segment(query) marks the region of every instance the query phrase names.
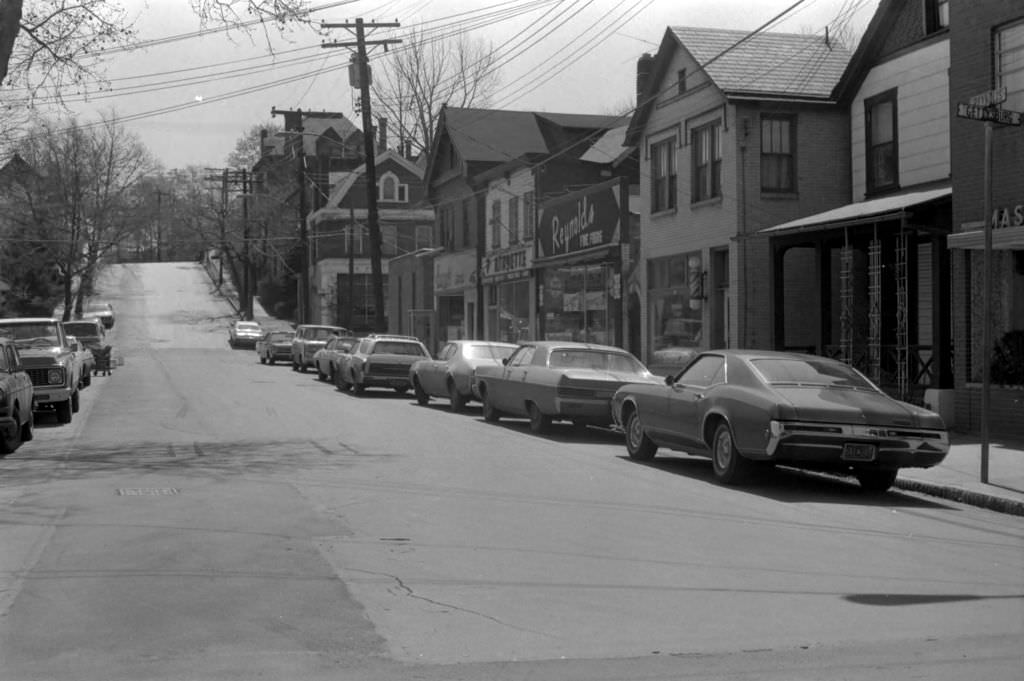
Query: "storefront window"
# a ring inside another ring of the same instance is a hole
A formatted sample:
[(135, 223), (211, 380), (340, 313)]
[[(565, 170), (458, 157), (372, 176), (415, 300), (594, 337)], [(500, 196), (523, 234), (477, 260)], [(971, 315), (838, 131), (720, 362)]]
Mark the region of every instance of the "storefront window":
[(545, 270), (543, 280), (544, 338), (551, 340), (566, 340), (583, 341), (609, 345), (615, 345), (614, 322), (618, 310), (619, 300), (611, 295), (611, 287), (614, 280), (612, 266), (601, 264), (558, 267)]
[(701, 347), (703, 333), (704, 281), (704, 268), (701, 254), (697, 252), (653, 260), (649, 264), (649, 306), (651, 362), (669, 360), (672, 353), (690, 354), (684, 351)]
[(493, 285), (492, 303), (489, 307), (489, 321), (490, 338), (497, 341), (515, 343), (531, 339), (529, 324), (530, 288), (528, 280)]
[(460, 295), (455, 296), (438, 296), (438, 320), (439, 330), (442, 336), (441, 341), (455, 340), (464, 338), (464, 298)]

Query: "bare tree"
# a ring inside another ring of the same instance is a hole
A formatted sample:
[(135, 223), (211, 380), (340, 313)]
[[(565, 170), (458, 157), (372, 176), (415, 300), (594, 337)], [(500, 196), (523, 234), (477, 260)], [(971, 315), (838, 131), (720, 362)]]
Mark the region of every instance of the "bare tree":
[(130, 200), (132, 187), (154, 167), (150, 154), (140, 141), (110, 114), (104, 116), (99, 126), (81, 126), (75, 121), (41, 121), (31, 135), (23, 140), (18, 153), (44, 178), (27, 195), (30, 220), (47, 258), (57, 270), (64, 300), (65, 318), (74, 310), (80, 314), (84, 295), (89, 295), (101, 264), (106, 256), (112, 252), (138, 228), (134, 207)]
[[(0, 84), (17, 84), (32, 93), (45, 86), (59, 95), (62, 87), (103, 78), (92, 56), (105, 49), (130, 46), (135, 38), (132, 22), (122, 4), (108, 0), (35, 0), (27, 4), (22, 0), (0, 0)], [(227, 26), (250, 32), (261, 31), (268, 35), (275, 25), (280, 31), (291, 22), (309, 22), (308, 0), (190, 0), (192, 9), (205, 25)]]
[(457, 107), (486, 107), (500, 84), (500, 77), (497, 69), (498, 55), (490, 44), (472, 40), (463, 34), (455, 40), (433, 38), (415, 31), (402, 38), (402, 45), (374, 64), (373, 81), (371, 91), (374, 114), (385, 118), (400, 140), (410, 142), (416, 153), (430, 152), (442, 106), (446, 104)]

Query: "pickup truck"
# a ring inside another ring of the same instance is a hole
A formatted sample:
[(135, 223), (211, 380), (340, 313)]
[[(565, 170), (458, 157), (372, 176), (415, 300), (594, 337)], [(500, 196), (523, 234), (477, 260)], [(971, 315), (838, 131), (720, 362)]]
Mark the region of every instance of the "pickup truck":
[(60, 320), (42, 317), (38, 318), (0, 318), (0, 336), (7, 336), (14, 340), (24, 368), (31, 379), (34, 388), (33, 411), (40, 412), (49, 411), (55, 413), (59, 424), (71, 423), (73, 413), (78, 413), (81, 364)]

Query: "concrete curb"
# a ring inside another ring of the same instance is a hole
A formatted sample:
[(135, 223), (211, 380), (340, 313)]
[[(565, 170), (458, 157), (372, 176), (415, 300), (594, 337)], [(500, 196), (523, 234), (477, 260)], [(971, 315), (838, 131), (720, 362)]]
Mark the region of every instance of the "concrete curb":
[(953, 486), (941, 485), (915, 480), (898, 478), (894, 484), (895, 488), (920, 493), (1012, 515), (1024, 516), (1024, 502), (1012, 500), (980, 492), (973, 491)]

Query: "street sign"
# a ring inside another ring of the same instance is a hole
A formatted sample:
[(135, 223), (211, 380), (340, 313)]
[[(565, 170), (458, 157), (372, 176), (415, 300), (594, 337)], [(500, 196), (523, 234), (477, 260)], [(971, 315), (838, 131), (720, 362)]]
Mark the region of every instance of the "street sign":
[(1007, 87), (1000, 87), (974, 96), (969, 99), (970, 106), (989, 107), (1005, 102), (1007, 98)]
[(1007, 110), (992, 106), (979, 106), (963, 103), (958, 103), (957, 108), (957, 116), (973, 120), (990, 121), (1006, 125), (1022, 126), (1022, 112)]

